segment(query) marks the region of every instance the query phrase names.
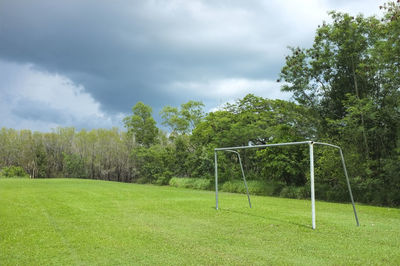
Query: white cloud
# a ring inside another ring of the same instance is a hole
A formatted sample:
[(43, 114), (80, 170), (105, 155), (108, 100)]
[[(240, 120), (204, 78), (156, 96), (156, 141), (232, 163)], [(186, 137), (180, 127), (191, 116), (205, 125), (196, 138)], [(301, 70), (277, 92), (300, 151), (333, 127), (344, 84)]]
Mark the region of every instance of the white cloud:
[(382, 13), (379, 8), (379, 6), (384, 4), (387, 0), (351, 0), (353, 1), (345, 0), (324, 0), (323, 3), (326, 8), (330, 10), (334, 10), (348, 13), (352, 15), (357, 15), (361, 13), (366, 16), (381, 15)]
[(101, 109), (99, 103), (94, 100), (90, 94), (86, 93), (83, 86), (75, 84), (68, 78), (58, 74), (52, 74), (35, 69), (33, 65), (29, 64), (18, 64), (0, 61), (0, 71), (5, 77), (0, 84), (0, 127), (9, 127), (19, 129), (28, 128), (33, 130), (48, 131), (52, 128), (60, 126), (71, 126), (88, 128), (101, 127), (109, 128), (116, 124), (120, 124), (123, 114), (117, 114), (113, 116), (104, 113)]
[[(267, 80), (255, 80), (243, 78), (230, 78), (226, 79), (213, 80), (202, 82), (175, 82), (169, 85), (168, 90), (174, 94), (189, 95), (193, 95), (196, 100), (198, 98), (205, 99), (209, 102), (217, 103), (218, 105), (233, 101), (243, 97), (249, 93), (266, 98), (273, 99), (282, 99), (289, 100), (291, 93), (280, 92), (280, 84), (275, 81)], [(210, 109), (214, 110), (212, 106)]]

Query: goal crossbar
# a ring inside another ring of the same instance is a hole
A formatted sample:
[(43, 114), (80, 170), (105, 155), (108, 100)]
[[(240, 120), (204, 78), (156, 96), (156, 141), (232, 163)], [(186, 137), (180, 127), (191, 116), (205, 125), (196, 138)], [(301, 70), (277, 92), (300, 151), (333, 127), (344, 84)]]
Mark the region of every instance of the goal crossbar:
[(342, 149), (338, 146), (332, 144), (319, 142), (308, 141), (304, 141), (300, 142), (295, 142), (279, 143), (259, 145), (228, 147), (216, 148), (214, 149), (215, 161), (215, 181), (216, 203), (216, 209), (218, 210), (219, 206), (218, 193), (218, 162), (217, 151), (223, 151), (235, 153), (238, 157), (241, 169), (243, 181), (245, 186), (249, 204), (251, 209), (251, 203), (246, 180), (241, 160), (240, 155), (236, 150), (247, 149), (261, 148), (281, 146), (302, 145), (306, 144), (309, 145), (310, 163), (310, 174), (311, 196), (312, 222), (312, 228), (315, 229), (316, 228), (315, 209), (315, 200), (314, 177), (314, 153), (313, 149), (314, 145), (321, 145), (330, 147), (338, 149), (341, 159), (350, 197), (357, 226), (359, 226), (359, 222), (356, 210), (351, 188), (343, 154)]

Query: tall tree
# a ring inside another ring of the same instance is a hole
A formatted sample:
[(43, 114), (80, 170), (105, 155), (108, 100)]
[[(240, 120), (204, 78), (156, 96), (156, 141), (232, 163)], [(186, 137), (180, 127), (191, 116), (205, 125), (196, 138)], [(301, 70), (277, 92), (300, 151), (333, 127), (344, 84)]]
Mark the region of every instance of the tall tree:
[(161, 110), (160, 114), (163, 120), (162, 124), (167, 126), (171, 129), (173, 133), (183, 134), (187, 134), (191, 133), (194, 128), (201, 122), (204, 116), (204, 110), (203, 112), (204, 103), (197, 101), (189, 101), (181, 105), (180, 110), (176, 107), (166, 106)]
[(157, 141), (158, 129), (156, 126), (156, 123), (152, 116), (152, 109), (150, 106), (146, 105), (142, 102), (138, 102), (132, 109), (133, 115), (125, 117), (123, 121), (128, 131), (128, 133), (134, 136), (137, 143), (142, 145), (148, 147), (153, 144)]
[[(400, 84), (399, 80), (400, 44), (400, 2), (389, 2), (380, 7), (385, 12), (381, 20), (374, 17), (365, 17), (361, 15), (354, 17), (344, 13), (330, 12), (331, 22), (318, 27), (312, 48), (307, 49), (291, 48), (291, 55), (286, 57), (286, 65), (282, 68), (280, 76), (286, 83), (281, 87), (285, 91), (291, 91), (298, 103), (312, 108), (319, 118), (320, 126), (318, 130), (321, 136), (341, 143), (351, 155), (350, 166), (354, 175), (359, 176), (358, 182), (360, 194), (367, 195), (367, 191), (376, 191), (382, 195), (386, 195), (396, 186), (394, 180), (399, 180), (399, 173), (395, 174), (392, 162), (397, 159), (400, 135)], [(384, 202), (388, 200), (383, 198), (379, 202)]]
[[(254, 144), (300, 141), (313, 138), (316, 133), (313, 119), (308, 109), (288, 101), (266, 99), (249, 94), (232, 104), (227, 104), (224, 109), (207, 115), (204, 121), (196, 127), (191, 138), (193, 143), (199, 147), (199, 151), (202, 151), (202, 146), (206, 146), (210, 149), (217, 147), (248, 145), (249, 141)], [(303, 185), (306, 181), (305, 174), (306, 172), (304, 150), (300, 148), (289, 148), (282, 149), (266, 149), (258, 151), (243, 151), (242, 158), (250, 178), (269, 180), (273, 179), (285, 182), (289, 184)], [(230, 179), (235, 171), (239, 171), (235, 156), (220, 154), (221, 160), (226, 159), (223, 164), (230, 165), (221, 171), (221, 178)], [(212, 160), (212, 154), (199, 153), (198, 156), (209, 156), (206, 161)], [(201, 171), (196, 169), (193, 171)]]

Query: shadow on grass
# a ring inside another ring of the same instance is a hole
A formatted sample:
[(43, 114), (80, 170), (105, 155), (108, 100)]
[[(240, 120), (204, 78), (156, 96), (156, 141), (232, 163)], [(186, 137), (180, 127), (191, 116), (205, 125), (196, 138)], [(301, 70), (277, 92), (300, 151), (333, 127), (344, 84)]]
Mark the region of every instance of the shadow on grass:
[[(289, 224), (297, 226), (303, 228), (311, 229), (311, 226), (309, 226), (302, 224), (285, 220), (280, 219), (273, 217), (260, 215), (246, 212), (232, 209), (229, 209), (219, 208), (218, 211), (227, 213), (231, 213), (249, 216), (259, 218), (265, 220), (269, 220), (280, 223), (281, 224)], [(214, 209), (215, 211), (215, 207), (211, 207)]]

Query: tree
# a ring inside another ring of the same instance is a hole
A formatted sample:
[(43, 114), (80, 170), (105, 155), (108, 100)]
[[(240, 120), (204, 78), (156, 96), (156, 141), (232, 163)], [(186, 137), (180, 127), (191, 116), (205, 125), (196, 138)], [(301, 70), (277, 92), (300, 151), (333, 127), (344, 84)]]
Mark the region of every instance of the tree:
[[(225, 147), (246, 145), (250, 142), (254, 144), (260, 144), (295, 141), (301, 141), (314, 138), (316, 134), (313, 117), (307, 108), (286, 101), (266, 99), (249, 94), (232, 104), (227, 104), (224, 109), (207, 115), (202, 123), (197, 126), (193, 132), (192, 141), (199, 148), (206, 146), (211, 150), (216, 147)], [(281, 149), (265, 149), (258, 151), (243, 151), (242, 159), (248, 173), (249, 178), (269, 180), (276, 180), (283, 181), (289, 184), (304, 185), (306, 171), (304, 149), (286, 147)], [(220, 154), (221, 165), (225, 165), (221, 172), (221, 179), (229, 180), (234, 172), (240, 171), (235, 155), (229, 154)]]
[[(400, 66), (400, 2), (390, 2), (380, 7), (385, 13), (380, 21), (375, 17), (365, 17), (361, 15), (354, 17), (347, 14), (336, 12), (330, 12), (332, 23), (324, 22), (317, 30), (313, 45), (310, 49), (290, 48), (292, 54), (286, 57), (286, 65), (282, 68), (280, 76), (285, 83), (281, 90), (293, 92), (294, 98), (300, 104), (311, 108), (320, 122), (318, 130), (320, 137), (334, 141), (344, 147), (350, 154), (349, 167), (356, 177), (359, 196), (369, 195), (364, 201), (371, 201), (374, 197), (378, 202), (385, 203), (389, 201), (387, 197), (379, 198), (372, 194), (388, 195), (396, 186), (399, 174), (394, 174), (393, 162), (398, 156), (398, 147), (400, 135), (400, 84), (399, 80)], [(326, 177), (331, 178), (332, 173), (325, 172)]]
[(158, 144), (150, 147), (137, 147), (133, 149), (131, 154), (133, 158), (137, 164), (137, 176), (136, 181), (140, 183), (153, 183), (166, 172), (167, 172), (167, 162), (171, 154), (169, 154), (167, 149)]
[(82, 157), (81, 157), (77, 154), (68, 154), (64, 153), (64, 174), (66, 177), (79, 178), (84, 178), (87, 176), (86, 174), (84, 162)]
[(11, 166), (7, 167), (3, 167), (0, 171), (0, 177), (18, 177), (25, 178), (29, 177), (29, 176), (22, 167), (18, 166)]
[(183, 134), (187, 134), (191, 133), (194, 128), (203, 120), (204, 114), (203, 110), (204, 104), (198, 101), (189, 101), (181, 105), (180, 109), (176, 108), (177, 107), (166, 106), (161, 110), (160, 114), (163, 120), (162, 124), (167, 126), (171, 129), (173, 133)]
[(152, 109), (150, 106), (146, 105), (142, 102), (138, 102), (132, 109), (133, 115), (125, 117), (123, 121), (127, 129), (129, 134), (134, 136), (137, 143), (146, 147), (148, 147), (156, 142), (158, 133), (158, 128), (156, 127), (156, 123), (152, 116)]

